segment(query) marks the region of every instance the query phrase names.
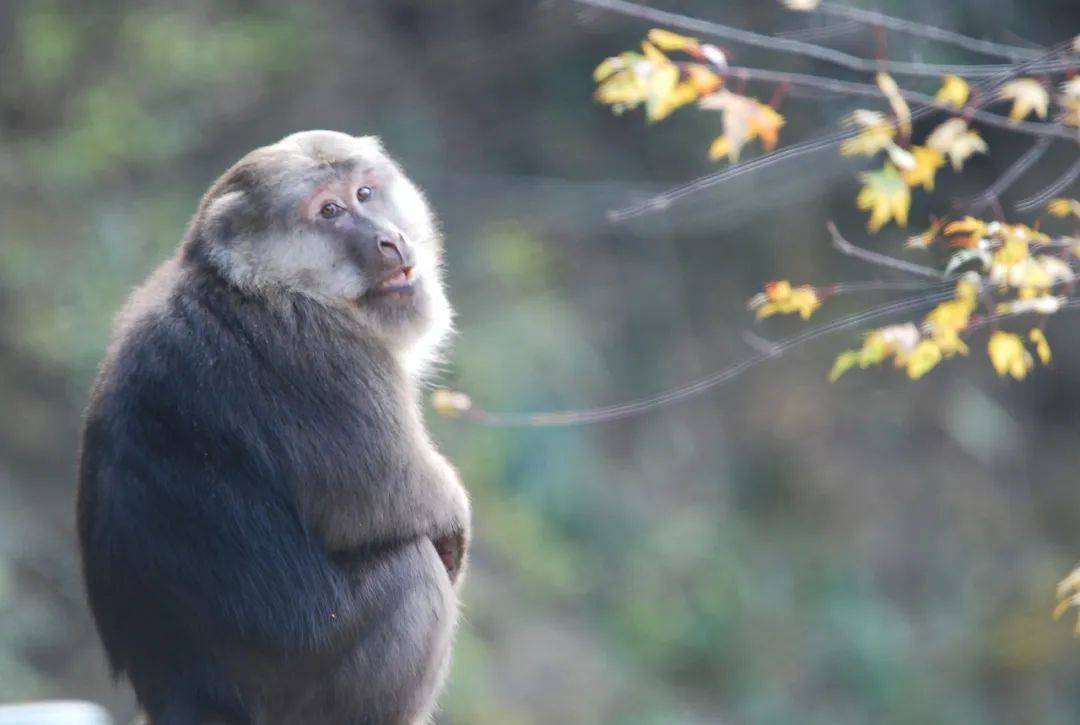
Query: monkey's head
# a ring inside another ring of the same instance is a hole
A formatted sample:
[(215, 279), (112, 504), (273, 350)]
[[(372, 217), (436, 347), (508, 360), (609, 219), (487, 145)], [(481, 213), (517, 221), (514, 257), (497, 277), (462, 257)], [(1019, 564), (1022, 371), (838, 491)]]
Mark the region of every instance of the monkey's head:
[(449, 329), (450, 314), (441, 279), (442, 242), (433, 216), (422, 193), (384, 151), (376, 137), (355, 137), (332, 131), (310, 131), (292, 134), (275, 144), (252, 151), (228, 171), (207, 191), (189, 232), (185, 254), (202, 259), (239, 288), (253, 294), (299, 294), (348, 313), (396, 349), (408, 351), (410, 359), (425, 358)]

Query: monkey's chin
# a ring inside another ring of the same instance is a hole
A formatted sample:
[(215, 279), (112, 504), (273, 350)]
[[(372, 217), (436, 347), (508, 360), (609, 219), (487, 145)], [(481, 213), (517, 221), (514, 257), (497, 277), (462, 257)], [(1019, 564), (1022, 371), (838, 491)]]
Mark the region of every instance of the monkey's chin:
[(431, 313), (431, 301), (422, 279), (414, 278), (408, 284), (385, 288), (370, 289), (361, 296), (357, 302), (358, 312), (372, 324), (392, 337), (408, 339), (423, 333), (430, 323)]

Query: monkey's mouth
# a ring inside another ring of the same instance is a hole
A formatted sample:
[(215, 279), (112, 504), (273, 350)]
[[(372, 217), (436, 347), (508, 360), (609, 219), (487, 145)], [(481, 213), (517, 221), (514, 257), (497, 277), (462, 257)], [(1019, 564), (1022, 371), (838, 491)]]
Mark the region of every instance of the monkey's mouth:
[(374, 295), (398, 295), (412, 293), (416, 275), (413, 266), (402, 266), (391, 271), (383, 276), (369, 292)]
[(455, 583), (460, 574), (464, 552), (464, 537), (459, 531), (431, 539), (432, 544), (442, 563), (450, 579), (451, 583)]

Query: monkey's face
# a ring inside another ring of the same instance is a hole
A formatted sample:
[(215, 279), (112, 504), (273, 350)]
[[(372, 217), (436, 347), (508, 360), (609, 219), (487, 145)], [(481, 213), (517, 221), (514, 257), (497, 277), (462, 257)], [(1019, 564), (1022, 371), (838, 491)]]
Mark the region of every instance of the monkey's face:
[(204, 225), (227, 232), (211, 256), (241, 287), (286, 289), (350, 311), (369, 327), (393, 342), (409, 344), (432, 337), (441, 337), (449, 324), (449, 309), (441, 283), (441, 243), (432, 214), (422, 194), (371, 137), (359, 138), (333, 132), (317, 131), (296, 134), (250, 154), (216, 184), (205, 203)]
[(438, 241), (428, 208), (418, 190), (393, 163), (380, 152), (366, 155), (363, 159), (332, 173), (300, 200), (300, 230), (309, 253), (296, 260), (305, 273), (294, 282), (314, 295), (330, 295), (349, 305), (370, 324), (398, 335), (416, 331), (431, 319), (434, 295), (441, 294)]

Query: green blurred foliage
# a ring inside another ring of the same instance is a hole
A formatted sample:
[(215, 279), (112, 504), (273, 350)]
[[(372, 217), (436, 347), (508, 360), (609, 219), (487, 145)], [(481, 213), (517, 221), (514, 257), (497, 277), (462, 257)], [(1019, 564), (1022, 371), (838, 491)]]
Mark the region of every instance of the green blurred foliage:
[[(73, 470), (79, 414), (113, 315), (131, 289), (174, 248), (204, 188), (243, 152), (304, 127), (379, 134), (429, 194), (445, 221), (451, 293), (460, 331), (442, 380), (497, 410), (542, 410), (602, 403), (653, 392), (742, 358), (743, 303), (769, 275), (824, 282), (873, 274), (828, 254), (823, 219), (849, 214), (856, 187), (850, 164), (819, 158), (764, 172), (633, 224), (609, 225), (605, 210), (712, 169), (703, 153), (716, 131), (706, 114), (686, 114), (649, 130), (632, 113), (617, 119), (592, 104), (590, 72), (600, 58), (635, 43), (646, 27), (561, 2), (315, 2), (142, 3), (114, 0), (89, 8), (72, 3), (16, 2), (0, 5), (0, 372), (0, 562), (0, 700), (87, 697), (108, 704), (123, 722), (132, 713), (129, 693), (111, 685), (82, 600), (72, 534)], [(1080, 551), (1080, 494), (1074, 486), (1080, 343), (1056, 337), (1059, 367), (1018, 390), (960, 364), (914, 389), (885, 374), (826, 387), (829, 345), (760, 367), (718, 393), (637, 419), (578, 429), (492, 430), (433, 419), (434, 435), (462, 473), (474, 501), (477, 536), (455, 662), (440, 721), (450, 723), (890, 723), (1075, 722), (1080, 716), (1080, 647), (1050, 618), (1054, 583)], [(1000, 37), (1007, 30), (1049, 44), (1077, 11), (1046, 0), (1037, 13), (1004, 0), (943, 4), (922, 0), (883, 8), (977, 35)], [(671, 6), (762, 32), (777, 32), (805, 22), (764, 3), (686, 1)], [(846, 109), (811, 98), (790, 98), (786, 135), (832, 123)], [(1021, 146), (1002, 135), (962, 182), (981, 188)], [(954, 62), (961, 58), (892, 41), (890, 51)], [(872, 37), (841, 38), (851, 52), (873, 53)], [(762, 331), (780, 337), (786, 320)]]

